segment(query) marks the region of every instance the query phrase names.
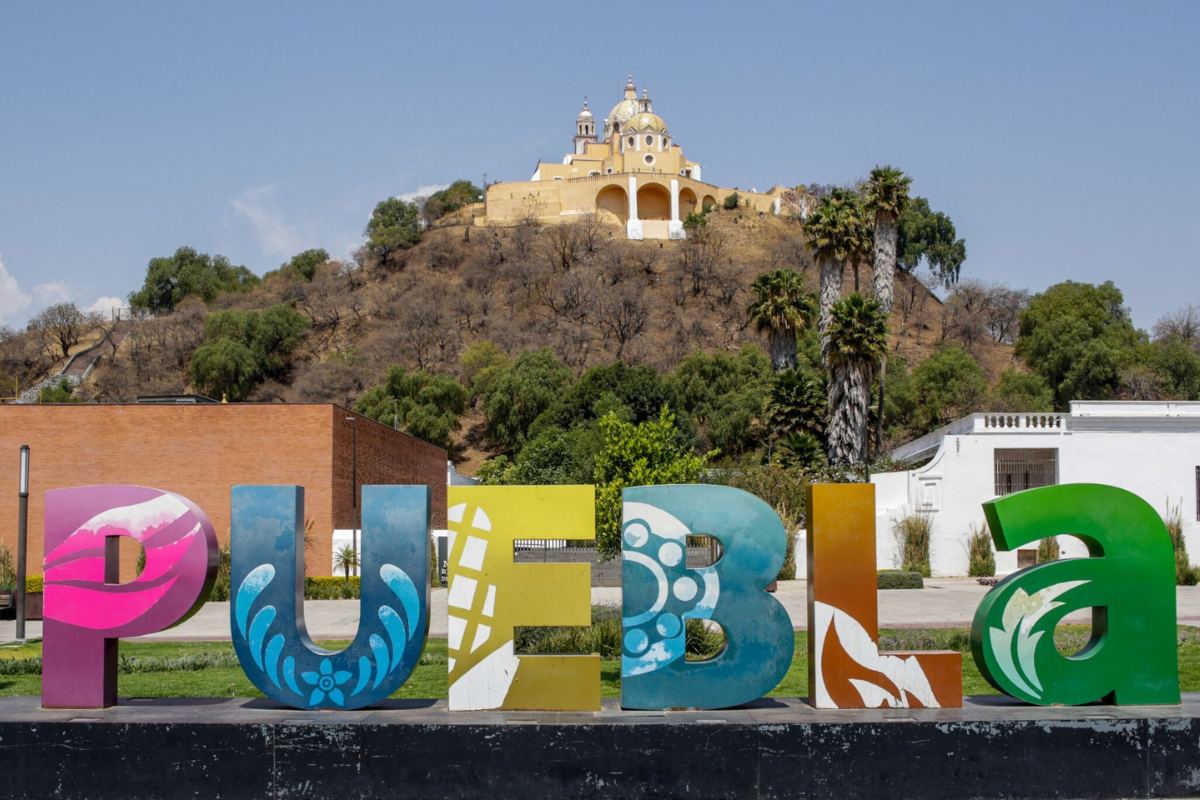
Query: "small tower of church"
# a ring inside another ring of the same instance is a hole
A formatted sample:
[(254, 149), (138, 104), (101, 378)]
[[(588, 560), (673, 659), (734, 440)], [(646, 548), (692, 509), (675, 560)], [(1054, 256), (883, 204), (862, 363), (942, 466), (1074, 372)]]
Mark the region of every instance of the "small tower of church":
[(648, 96), (648, 91), (644, 87), (641, 100), (639, 102), (639, 113), (652, 113), (652, 102)]
[(588, 108), (588, 103), (585, 95), (584, 107), (577, 119), (577, 130), (574, 139), (575, 146), (574, 151), (576, 155), (582, 155), (586, 153), (587, 143), (594, 143), (598, 141), (595, 130), (595, 120)]

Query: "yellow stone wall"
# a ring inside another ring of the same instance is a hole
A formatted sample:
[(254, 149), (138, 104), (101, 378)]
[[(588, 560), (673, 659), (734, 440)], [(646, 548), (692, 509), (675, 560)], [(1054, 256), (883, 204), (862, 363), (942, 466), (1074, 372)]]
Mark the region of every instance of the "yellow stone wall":
[[(726, 196), (736, 191), (743, 202), (749, 201), (751, 210), (772, 213), (779, 194), (774, 188), (771, 193), (756, 193), (717, 186), (676, 174), (645, 172), (637, 172), (587, 177), (568, 177), (492, 184), (487, 189), (484, 214), (476, 217), (476, 225), (512, 225), (530, 216), (547, 223), (569, 221), (582, 214), (597, 212), (609, 222), (623, 223), (627, 221), (603, 202), (602, 191), (610, 198), (618, 196), (627, 202), (630, 177), (636, 177), (639, 192), (648, 185), (660, 187), (667, 193), (668, 208), (671, 179), (679, 181), (680, 199), (679, 219), (684, 220), (689, 212), (698, 210), (706, 201), (720, 208)], [(639, 203), (639, 219), (652, 219), (645, 208)]]
[[(582, 154), (567, 154), (560, 163), (540, 162), (530, 180), (494, 184), (486, 188), (484, 213), (475, 215), (476, 225), (513, 225), (530, 217), (548, 223), (568, 221), (583, 214), (596, 213), (606, 222), (624, 224), (631, 218), (631, 191), (636, 193), (636, 218), (651, 225), (642, 225), (644, 238), (679, 238), (684, 234), (679, 224), (706, 203), (719, 207), (727, 196), (737, 190), (743, 206), (758, 212), (771, 213), (779, 211), (782, 188), (777, 186), (765, 194), (720, 187), (698, 180), (702, 173), (699, 163), (688, 160), (674, 142), (661, 118), (649, 112), (647, 99), (643, 111), (633, 116), (623, 131), (604, 142), (585, 142)], [(678, 181), (678, 214), (672, 214), (671, 182)], [(625, 90), (625, 103), (635, 102), (636, 94), (631, 79)], [(605, 120), (596, 119), (596, 131), (604, 129)], [(630, 237), (638, 238), (636, 225), (630, 227)]]

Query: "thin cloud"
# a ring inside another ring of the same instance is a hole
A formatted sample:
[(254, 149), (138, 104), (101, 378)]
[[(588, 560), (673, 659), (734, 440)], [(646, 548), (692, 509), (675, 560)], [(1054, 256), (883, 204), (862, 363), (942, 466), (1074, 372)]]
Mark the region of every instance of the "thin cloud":
[(2, 260), (2, 254), (0, 254), (0, 323), (11, 322), (13, 317), (27, 309), (31, 302), (31, 296), (21, 290), (16, 279), (9, 274)]
[(123, 298), (112, 296), (101, 296), (86, 311), (109, 315), (114, 308), (125, 308), (126, 302)]
[(260, 250), (264, 255), (280, 258), (287, 258), (301, 251), (303, 247), (301, 238), (294, 228), (286, 222), (277, 201), (274, 185), (266, 185), (246, 192), (230, 202), (234, 209), (248, 220), (254, 229), (259, 241)]
[(71, 295), (68, 285), (63, 281), (55, 281), (36, 285), (33, 289), (33, 296), (39, 307), (43, 307), (69, 300)]
[(410, 203), (419, 197), (427, 197), (439, 191), (449, 188), (449, 184), (436, 184), (421, 186), (415, 191), (402, 194), (395, 196), (399, 199)]

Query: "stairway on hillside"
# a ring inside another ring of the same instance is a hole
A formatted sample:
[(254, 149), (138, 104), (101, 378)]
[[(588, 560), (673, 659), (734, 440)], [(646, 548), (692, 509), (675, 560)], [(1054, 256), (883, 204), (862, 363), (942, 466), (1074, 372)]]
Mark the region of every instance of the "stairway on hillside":
[(85, 380), (102, 357), (108, 353), (116, 350), (132, 328), (132, 322), (128, 320), (118, 320), (112, 324), (107, 333), (99, 342), (72, 355), (60, 372), (28, 388), (19, 395), (17, 403), (31, 403), (36, 402), (42, 390), (56, 386), (65, 379), (72, 388), (77, 387)]

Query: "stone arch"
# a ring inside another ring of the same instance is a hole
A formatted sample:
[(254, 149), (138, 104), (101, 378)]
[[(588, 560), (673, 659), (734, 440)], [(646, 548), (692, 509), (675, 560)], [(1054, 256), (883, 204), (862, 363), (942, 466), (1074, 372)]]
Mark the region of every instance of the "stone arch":
[(628, 221), (628, 197), (626, 191), (619, 185), (611, 184), (602, 188), (596, 195), (596, 210), (601, 219), (610, 214), (617, 219), (615, 220), (623, 225)]
[(638, 218), (642, 220), (671, 220), (671, 199), (669, 190), (660, 184), (654, 183), (648, 183), (639, 188), (637, 194)]
[(703, 198), (701, 207), (709, 206), (713, 208), (718, 208), (718, 206), (715, 197), (710, 194), (706, 194)]
[(697, 198), (695, 193), (691, 188), (685, 187), (679, 191), (679, 213), (681, 221), (689, 215), (697, 210)]

